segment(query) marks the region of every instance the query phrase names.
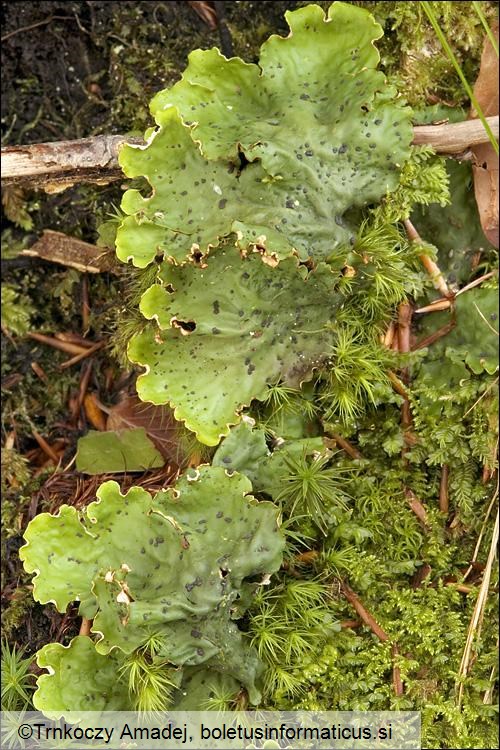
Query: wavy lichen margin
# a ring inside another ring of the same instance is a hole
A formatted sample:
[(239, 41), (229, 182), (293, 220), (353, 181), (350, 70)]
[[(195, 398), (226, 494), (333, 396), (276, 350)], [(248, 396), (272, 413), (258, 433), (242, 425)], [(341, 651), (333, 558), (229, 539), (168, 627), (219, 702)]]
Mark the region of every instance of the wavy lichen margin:
[(367, 11), (344, 3), (333, 3), (327, 14), (314, 4), (285, 14), (291, 30), (288, 38), (273, 36), (262, 46), (259, 65), (247, 64), (237, 58), (227, 60), (216, 49), (192, 52), (182, 80), (171, 89), (157, 94), (151, 106), (159, 129), (150, 133), (146, 146), (125, 146), (120, 153), (121, 165), (128, 177), (146, 176), (153, 191), (146, 199), (135, 189), (124, 194), (122, 207), (127, 215), (117, 233), (118, 258), (144, 268), (159, 253), (177, 264), (204, 254), (229, 238), (244, 252), (256, 250), (272, 264), (294, 253), (301, 259), (325, 260), (339, 243), (349, 243), (356, 231), (347, 218), (350, 209), (376, 201), (397, 186), (400, 167), (409, 156), (412, 137), (410, 112), (376, 68), (380, 59), (374, 43), (384, 32)]

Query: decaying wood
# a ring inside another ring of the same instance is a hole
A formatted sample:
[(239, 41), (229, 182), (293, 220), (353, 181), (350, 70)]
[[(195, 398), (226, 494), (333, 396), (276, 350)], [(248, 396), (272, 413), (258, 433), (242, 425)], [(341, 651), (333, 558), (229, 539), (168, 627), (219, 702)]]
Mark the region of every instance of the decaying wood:
[(48, 192), (58, 192), (76, 183), (83, 182), (95, 182), (104, 184), (123, 177), (117, 159), (119, 147), (126, 142), (140, 143), (142, 139), (127, 137), (123, 135), (103, 136), (105, 135), (69, 141), (35, 144), (27, 146), (13, 146), (2, 149), (2, 180), (4, 184), (22, 183), (28, 186), (41, 188)]
[[(459, 155), (476, 145), (489, 142), (489, 139), (480, 120), (469, 120), (456, 123), (448, 123), (440, 125), (415, 126), (413, 144), (418, 145), (431, 145), (438, 154)], [(492, 116), (486, 118), (489, 125), (497, 140), (499, 135), (499, 116)]]
[(25, 256), (35, 257), (76, 269), (81, 272), (87, 272), (94, 273), (116, 271), (118, 265), (114, 252), (77, 239), (59, 232), (45, 229), (41, 238), (28, 249), (23, 250), (21, 254)]
[[(104, 184), (124, 177), (118, 163), (118, 150), (125, 143), (139, 144), (143, 142), (141, 138), (131, 138), (124, 135), (102, 135), (78, 140), (7, 147), (2, 149), (2, 180), (4, 184), (23, 184), (29, 187), (40, 188), (48, 192), (57, 192), (76, 183), (91, 182)], [(419, 126), (415, 126), (413, 143), (430, 145), (439, 153), (454, 155), (461, 155), (475, 145), (488, 142), (488, 138), (481, 121), (470, 120), (459, 123)], [(486, 119), (498, 139), (499, 118), (495, 116)]]

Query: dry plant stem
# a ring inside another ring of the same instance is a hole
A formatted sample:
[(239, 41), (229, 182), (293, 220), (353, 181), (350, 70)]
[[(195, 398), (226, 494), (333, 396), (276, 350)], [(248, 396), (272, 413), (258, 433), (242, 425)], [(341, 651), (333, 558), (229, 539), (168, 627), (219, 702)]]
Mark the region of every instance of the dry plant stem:
[(404, 398), (407, 399), (409, 395), (407, 390), (401, 380), (397, 377), (395, 373), (391, 371), (388, 371), (387, 374), (392, 384), (395, 391)]
[(347, 453), (351, 458), (356, 459), (363, 459), (362, 455), (357, 448), (356, 448), (346, 439), (336, 433), (330, 432), (328, 434), (335, 443), (339, 447)]
[(84, 338), (80, 334), (72, 333), (67, 333), (63, 332), (54, 334), (54, 337), (59, 340), (75, 344), (83, 348), (91, 348), (95, 343)]
[(449, 333), (456, 325), (456, 321), (452, 321), (436, 331), (415, 344), (412, 349), (413, 352), (431, 345), (441, 338)]
[[(431, 278), (436, 289), (440, 291), (443, 296), (447, 297), (451, 294), (443, 275), (435, 262), (426, 255), (419, 255), (420, 259), (426, 270)], [(406, 219), (404, 222), (405, 227), (408, 238), (411, 242), (421, 243), (422, 241), (419, 234), (410, 220)]]
[(463, 293), (479, 285), (484, 281), (488, 279), (498, 275), (498, 270), (494, 268), (494, 270), (472, 281), (457, 292), (458, 293), (454, 296), (458, 296)]
[(497, 552), (497, 547), (499, 535), (499, 513), (497, 508), (497, 513), (487, 561), (485, 567), (479, 592), (473, 612), (468, 630), (466, 642), (459, 670), (459, 676), (460, 682), (458, 689), (457, 703), (460, 708), (463, 698), (464, 684), (464, 680), (469, 672), (471, 664), (474, 643), (479, 637), (488, 595), (492, 569)]
[[(408, 353), (411, 349), (410, 345), (411, 341), (411, 327), (412, 309), (410, 303), (403, 303), (399, 306), (398, 313), (398, 348), (401, 353)], [(404, 428), (408, 428), (412, 423), (410, 407), (408, 396), (406, 393), (401, 409), (402, 419), (402, 424)], [(404, 368), (401, 373), (403, 383), (407, 385), (409, 381), (409, 373), (408, 368)]]
[(45, 440), (37, 431), (33, 430), (32, 434), (34, 438), (44, 453), (57, 465), (59, 462), (59, 458), (51, 447)]
[(36, 362), (31, 362), (31, 367), (34, 372), (43, 382), (47, 384), (49, 381), (47, 376), (45, 372), (41, 366)]
[(85, 336), (89, 329), (90, 319), (89, 288), (88, 275), (85, 273), (82, 277), (82, 331)]
[[(448, 154), (460, 154), (471, 146), (481, 143), (489, 143), (489, 139), (481, 122), (477, 120), (469, 120), (451, 124), (416, 126), (414, 130), (413, 145), (431, 145), (437, 153)], [(497, 139), (499, 131), (499, 119), (497, 115), (485, 118)]]
[(92, 624), (92, 620), (84, 617), (82, 617), (79, 633), (80, 636), (86, 636), (90, 637), (91, 628)]
[[(484, 281), (499, 274), (496, 269), (474, 280), (455, 293), (449, 296), (452, 298), (444, 298), (436, 300), (424, 307), (415, 310), (415, 313), (423, 313), (441, 311), (452, 308), (452, 301), (465, 292), (480, 285)], [(497, 331), (490, 326), (491, 330), (498, 335)], [(490, 324), (486, 321), (488, 325)]]
[(473, 591), (473, 587), (453, 582), (449, 582), (445, 585), (448, 587), (452, 587), (454, 588), (461, 593), (468, 594), (469, 594)]
[(449, 466), (445, 464), (442, 467), (440, 482), (439, 503), (439, 508), (441, 512), (447, 514), (449, 510), (449, 493), (448, 489), (449, 477)]
[(469, 567), (465, 573), (463, 577), (464, 580), (468, 577), (473, 569), (475, 563), (478, 555), (481, 544), (486, 528), (487, 523), (491, 512), (498, 497), (499, 491), (499, 481), (497, 478), (497, 485), (495, 491), (489, 504), (482, 524), (478, 538), (471, 561)]
[(356, 620), (353, 619), (349, 620), (345, 620), (340, 622), (340, 627), (344, 629), (350, 628), (351, 629), (357, 628), (361, 626), (363, 624), (361, 620)]
[(87, 351), (84, 347), (68, 342), (59, 340), (42, 334), (29, 332), (28, 337), (39, 342), (73, 355), (80, 355)]
[(93, 364), (91, 360), (90, 362), (86, 363), (82, 371), (82, 374), (80, 379), (78, 399), (77, 400), (77, 414), (79, 414), (85, 398), (87, 391), (91, 375)]
[[(127, 137), (123, 135), (104, 135), (70, 141), (36, 144), (28, 146), (13, 146), (2, 149), (2, 179), (5, 184), (22, 183), (51, 192), (62, 190), (76, 183), (90, 182), (105, 183), (124, 178), (118, 163), (117, 157), (120, 146), (125, 143), (143, 143), (142, 139)], [(414, 144), (424, 144), (431, 145), (437, 153), (461, 155), (471, 146), (490, 141), (480, 121), (468, 120), (463, 122), (450, 124), (418, 126), (414, 128)], [(486, 118), (494, 133), (498, 136), (498, 116)]]
[(342, 592), (346, 599), (354, 608), (361, 619), (383, 643), (389, 640), (389, 636), (378, 624), (372, 615), (366, 609), (355, 592), (345, 583), (342, 584)]
[(440, 299), (433, 302), (428, 305), (421, 308), (415, 310), (415, 313), (421, 314), (431, 312), (437, 312), (446, 310), (452, 308), (452, 303), (450, 299)]
[(411, 581), (411, 589), (417, 589), (421, 587), (424, 581), (428, 578), (432, 571), (431, 567), (428, 563), (424, 563), (417, 571), (413, 577)]
[(103, 411), (98, 407), (96, 396), (92, 393), (86, 393), (83, 403), (87, 419), (91, 423), (93, 427), (99, 431), (106, 431), (106, 418)]
[(297, 563), (301, 563), (312, 564), (319, 556), (319, 552), (315, 550), (309, 550), (302, 553), (297, 554), (295, 558)]
[(90, 356), (99, 350), (104, 347), (105, 343), (106, 342), (102, 341), (95, 344), (90, 348), (85, 350), (81, 353), (70, 359), (66, 361), (60, 365), (60, 369), (66, 369), (71, 366), (81, 361), (87, 357)]
[(428, 517), (425, 508), (421, 502), (416, 496), (411, 489), (405, 487), (405, 496), (408, 502), (409, 506), (412, 511), (417, 517), (425, 529), (429, 529)]
[[(404, 693), (403, 683), (401, 677), (401, 672), (399, 667), (394, 664), (393, 667), (393, 684), (394, 692), (396, 697), (401, 697)], [(392, 655), (394, 662), (399, 653), (398, 648), (396, 644), (392, 644)]]
[(391, 321), (385, 334), (382, 339), (383, 346), (389, 349), (391, 348), (395, 338), (396, 334), (396, 325), (394, 321)]

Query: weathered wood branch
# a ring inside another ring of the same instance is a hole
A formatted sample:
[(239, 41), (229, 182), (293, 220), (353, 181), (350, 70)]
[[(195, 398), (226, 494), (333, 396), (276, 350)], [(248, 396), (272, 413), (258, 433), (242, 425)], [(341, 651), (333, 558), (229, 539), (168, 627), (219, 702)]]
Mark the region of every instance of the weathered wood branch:
[[(2, 149), (2, 181), (4, 185), (17, 184), (35, 188), (41, 188), (48, 192), (56, 192), (76, 183), (83, 182), (106, 183), (123, 178), (117, 159), (120, 146), (126, 142), (140, 144), (143, 140), (139, 138), (128, 138), (123, 135), (105, 135), (77, 140), (8, 147)], [(414, 144), (432, 146), (438, 154), (461, 155), (472, 146), (488, 142), (488, 137), (480, 121), (471, 119), (460, 123), (418, 126), (414, 128)], [(487, 117), (489, 125), (497, 138), (499, 131), (499, 117)]]
[[(460, 122), (435, 125), (415, 126), (413, 143), (417, 145), (431, 145), (438, 154), (459, 155), (476, 145), (489, 142), (488, 136), (480, 119), (472, 119)], [(495, 138), (499, 139), (499, 115), (486, 118)]]

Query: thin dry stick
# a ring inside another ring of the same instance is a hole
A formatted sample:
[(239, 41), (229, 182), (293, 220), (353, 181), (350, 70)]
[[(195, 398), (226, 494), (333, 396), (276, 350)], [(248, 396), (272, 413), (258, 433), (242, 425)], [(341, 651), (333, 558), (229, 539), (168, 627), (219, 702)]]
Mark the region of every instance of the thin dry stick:
[(395, 321), (391, 321), (385, 334), (383, 335), (381, 343), (383, 344), (383, 346), (389, 349), (391, 348), (396, 334), (396, 326)]
[(69, 354), (78, 355), (86, 351), (84, 347), (65, 341), (62, 341), (39, 333), (29, 332), (28, 337), (39, 342), (53, 347)]
[(57, 464), (59, 463), (59, 459), (58, 455), (54, 452), (52, 448), (38, 432), (32, 429), (32, 434), (34, 438), (40, 447), (47, 456), (53, 461)]
[(69, 332), (54, 333), (54, 338), (66, 342), (72, 343), (83, 348), (91, 348), (94, 344), (94, 342), (90, 341), (79, 334)]
[[(143, 144), (143, 140), (122, 135), (103, 135), (71, 141), (36, 144), (25, 146), (13, 146), (2, 149), (2, 180), (4, 184), (22, 183), (49, 191), (67, 187), (75, 183), (92, 182), (104, 183), (123, 178), (123, 173), (118, 164), (118, 149), (125, 143)], [(413, 143), (418, 144), (426, 143), (432, 145), (436, 152), (460, 155), (471, 146), (490, 141), (481, 121), (467, 120), (460, 123), (432, 126), (415, 126)], [(492, 129), (498, 134), (498, 116), (486, 118)]]
[(463, 293), (479, 285), (484, 281), (498, 274), (498, 270), (496, 269), (474, 280), (465, 286), (457, 292), (455, 296), (457, 297)]
[(82, 617), (79, 633), (80, 636), (90, 636), (91, 628), (92, 624), (92, 620), (84, 617)]
[(363, 605), (358, 596), (346, 583), (343, 583), (342, 588), (342, 592), (347, 600), (354, 608), (359, 616), (362, 620), (383, 643), (389, 640), (389, 636), (378, 624), (374, 618)]
[(356, 448), (346, 439), (336, 433), (328, 432), (328, 434), (342, 450), (344, 450), (351, 458), (356, 459), (362, 459), (362, 455), (357, 448)]
[(90, 348), (85, 350), (81, 353), (71, 359), (64, 362), (60, 365), (60, 369), (65, 369), (77, 363), (90, 356), (105, 346), (106, 341), (102, 341), (97, 343)]
[[(394, 663), (393, 666), (393, 682), (394, 692), (397, 697), (401, 697), (404, 693), (403, 683), (401, 677), (401, 672), (399, 667)], [(392, 644), (392, 655), (394, 662), (399, 654), (398, 648), (396, 644)]]
[(418, 342), (412, 347), (412, 351), (416, 351), (422, 348), (429, 346), (434, 343), (441, 338), (449, 333), (456, 326), (456, 321), (453, 320), (433, 333)]
[(442, 513), (448, 513), (449, 507), (449, 493), (448, 489), (449, 475), (449, 466), (443, 463), (442, 468), (440, 481), (439, 504), (439, 508)]
[(340, 622), (340, 627), (344, 629), (345, 628), (351, 628), (353, 629), (359, 627), (363, 624), (361, 620), (356, 620), (353, 619), (349, 620), (345, 620)]
[(387, 374), (393, 386), (395, 391), (404, 398), (408, 399), (409, 396), (408, 391), (400, 379), (396, 375), (393, 371), (388, 371)]
[[(426, 255), (422, 254), (419, 257), (426, 270), (429, 274), (433, 282), (435, 288), (440, 291), (443, 296), (447, 297), (451, 295), (449, 288), (443, 275), (436, 263)], [(411, 242), (418, 243), (422, 243), (422, 239), (412, 223), (409, 219), (405, 219), (404, 223), (408, 238)]]
[(54, 20), (74, 20), (69, 16), (63, 16), (51, 15), (51, 16), (43, 20), (14, 30), (6, 34), (1, 37), (1, 41), (3, 42), (17, 34), (26, 32), (35, 28), (48, 24)]
[(474, 642), (478, 638), (480, 634), (488, 595), (492, 569), (496, 555), (499, 533), (499, 513), (497, 508), (497, 513), (489, 552), (483, 575), (483, 577), (474, 609), (469, 626), (466, 642), (459, 670), (459, 677), (460, 683), (458, 689), (458, 695), (457, 702), (459, 709), (462, 702), (464, 688), (464, 681), (470, 669)]
[(82, 330), (84, 335), (89, 330), (90, 316), (89, 289), (88, 275), (85, 273), (82, 277)]
[[(400, 352), (405, 353), (410, 352), (412, 307), (409, 303), (401, 303), (398, 309), (398, 347)], [(408, 428), (412, 423), (411, 413), (408, 394), (403, 397), (403, 403), (401, 408), (402, 424), (404, 428)], [(408, 368), (404, 368), (401, 373), (403, 382), (406, 386), (409, 381), (409, 372)]]
[(450, 299), (439, 299), (421, 308), (416, 309), (414, 312), (420, 314), (432, 312), (438, 312), (446, 310), (452, 308), (452, 303)]
[(425, 529), (429, 530), (428, 516), (425, 508), (421, 502), (416, 496), (411, 489), (405, 487), (405, 496), (408, 502), (409, 506), (412, 511), (417, 517), (421, 522)]
[[(498, 384), (499, 380), (498, 376), (488, 387), (467, 411), (464, 413), (463, 418), (465, 418), (477, 405), (488, 393), (488, 392)], [(497, 450), (496, 452), (495, 450), (495, 456), (496, 454)]]
[[(495, 491), (489, 504), (483, 521), (473, 555), (469, 567), (463, 577), (464, 581), (468, 577), (473, 569), (473, 565), (477, 559), (482, 540), (486, 529), (486, 525), (499, 493), (500, 486), (498, 477), (497, 480), (497, 485)], [(498, 445), (498, 439), (497, 441), (497, 447)]]
[(35, 374), (44, 382), (48, 384), (49, 380), (45, 372), (41, 366), (36, 362), (31, 362), (31, 367)]

